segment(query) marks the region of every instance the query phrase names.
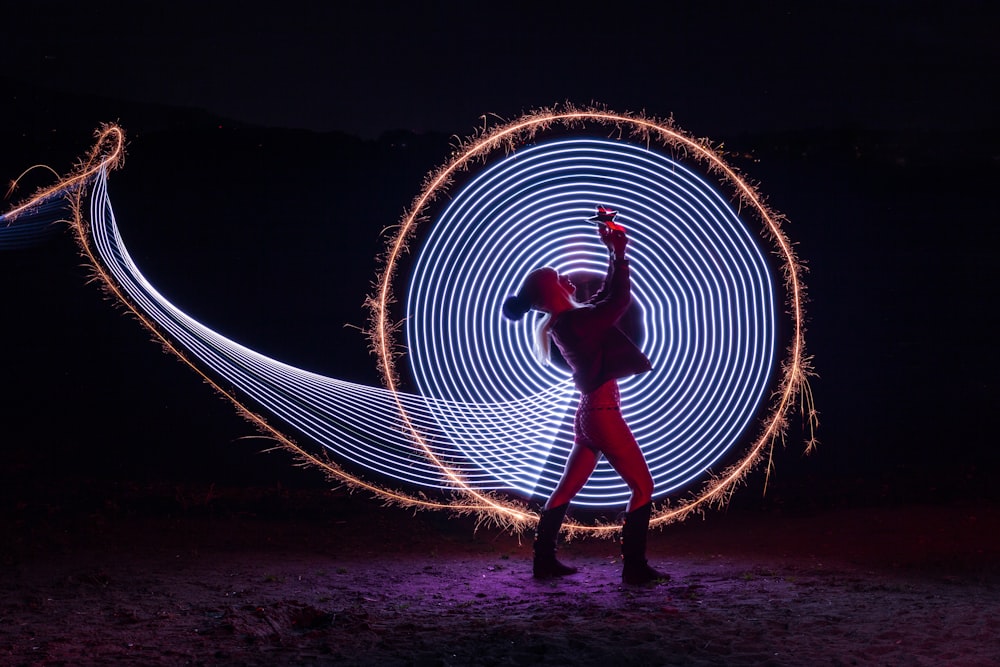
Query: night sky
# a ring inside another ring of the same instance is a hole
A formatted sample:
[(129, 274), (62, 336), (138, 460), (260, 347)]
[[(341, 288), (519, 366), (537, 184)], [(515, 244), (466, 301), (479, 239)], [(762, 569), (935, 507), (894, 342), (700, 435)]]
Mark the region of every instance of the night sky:
[[(997, 329), (996, 216), (990, 196), (997, 171), (997, 9), (989, 2), (773, 3), (614, 3), (595, 10), (578, 3), (507, 10), (499, 5), (434, 5), (284, 3), (260, 11), (238, 3), (172, 3), (154, 8), (130, 3), (21, 2), (5, 8), (0, 29), (4, 81), (54, 96), (5, 98), (4, 118), (43, 117), (45, 125), (1, 128), (6, 141), (73, 131), (92, 120), (71, 102), (100, 98), (100, 106), (132, 132), (129, 161), (111, 185), (121, 223), (143, 220), (133, 248), (158, 285), (190, 298), (193, 310), (224, 320), (252, 347), (318, 371), (362, 381), (372, 379), (343, 359), (368, 363), (357, 326), (384, 227), (394, 222), (418, 190), (421, 178), (447, 155), (447, 144), (385, 162), (356, 163), (332, 180), (316, 166), (344, 159), (325, 131), (354, 134), (372, 145), (388, 131), (467, 136), (491, 113), (503, 118), (566, 101), (670, 117), (695, 135), (735, 140), (739, 149), (758, 151), (759, 162), (747, 168), (776, 208), (791, 218), (790, 235), (810, 267), (810, 348), (820, 374), (813, 382), (823, 421), (820, 454), (804, 462), (791, 450), (779, 463), (779, 480), (835, 479), (844, 495), (876, 493), (906, 477), (908, 499), (928, 491), (937, 472), (946, 472), (952, 492), (968, 483), (976, 494), (995, 493), (995, 436), (983, 417), (997, 408)], [(248, 472), (263, 444), (236, 440), (253, 432), (185, 368), (163, 355), (138, 326), (101, 299), (63, 241), (6, 263), (6, 312), (24, 314), (23, 326), (7, 327), (2, 344), (15, 358), (3, 408), (8, 438), (36, 457), (47, 448), (68, 467), (107, 465), (108, 475), (183, 474), (263, 480), (273, 473), (275, 456)], [(137, 104), (194, 109), (243, 125), (308, 131), (253, 141), (271, 152), (250, 158), (220, 142), (196, 157), (182, 137), (155, 134), (131, 114)], [(5, 180), (41, 158), (64, 170), (90, 138), (69, 139), (59, 155), (0, 157)], [(346, 241), (328, 226), (331, 203), (370, 216)], [(285, 212), (289, 233), (278, 245), (266, 233), (273, 212)], [(177, 217), (177, 202), (197, 192), (197, 209)], [(182, 172), (189, 178), (174, 190), (156, 179)], [(235, 263), (223, 267), (210, 250), (228, 247)], [(268, 310), (248, 296), (272, 289)], [(42, 372), (26, 365), (35, 353), (45, 358)], [(53, 414), (74, 425), (53, 431)], [(773, 136), (797, 136), (802, 148)], [(296, 289), (275, 288), (278, 275)], [(81, 321), (101, 333), (80, 333)]]
[(526, 3), (513, 6), (460, 3), (289, 3), (254, 10), (242, 3), (168, 3), (150, 7), (126, 3), (69, 3), (40, 1), (15, 3), (5, 9), (2, 27), (4, 74), (65, 91), (94, 93), (114, 98), (198, 108), (240, 121), (274, 127), (340, 130), (370, 138), (392, 129), (467, 134), (485, 113), (511, 118), (524, 110), (568, 100), (578, 103), (601, 102), (617, 110), (644, 110), (659, 117), (672, 114), (699, 136), (861, 124), (868, 127), (977, 129), (996, 124), (997, 9), (990, 2), (739, 2), (617, 3), (591, 10), (579, 3)]

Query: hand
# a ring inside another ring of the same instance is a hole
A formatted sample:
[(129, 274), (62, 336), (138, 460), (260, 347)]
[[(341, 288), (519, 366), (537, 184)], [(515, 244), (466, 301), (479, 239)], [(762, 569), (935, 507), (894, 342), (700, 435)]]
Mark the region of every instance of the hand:
[(598, 230), (601, 240), (615, 259), (620, 260), (625, 259), (625, 253), (628, 240), (623, 227), (613, 231), (607, 225), (598, 225)]

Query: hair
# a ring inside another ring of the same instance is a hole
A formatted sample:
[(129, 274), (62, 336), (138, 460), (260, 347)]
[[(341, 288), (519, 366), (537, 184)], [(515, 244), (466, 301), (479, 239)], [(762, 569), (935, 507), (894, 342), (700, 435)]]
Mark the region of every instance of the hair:
[(532, 305), (531, 300), (527, 299), (523, 294), (509, 296), (504, 302), (502, 308), (503, 315), (507, 318), (513, 320), (520, 320), (531, 309)]
[[(503, 303), (502, 310), (505, 317), (512, 320), (521, 320), (530, 309), (537, 309), (538, 291), (538, 277), (542, 272), (550, 269), (534, 269), (525, 279), (518, 293), (507, 298)], [(533, 352), (540, 363), (547, 366), (550, 361), (550, 344), (549, 331), (551, 327), (551, 314), (545, 313), (536, 325)]]

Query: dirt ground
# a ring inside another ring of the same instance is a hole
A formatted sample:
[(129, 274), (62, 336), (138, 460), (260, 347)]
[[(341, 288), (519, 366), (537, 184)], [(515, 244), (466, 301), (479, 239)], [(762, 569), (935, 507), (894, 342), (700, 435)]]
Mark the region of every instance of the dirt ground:
[[(582, 569), (579, 574), (553, 582), (530, 578), (530, 539), (440, 515), (385, 508), (366, 498), (333, 490), (122, 487), (110, 493), (65, 492), (49, 503), (43, 494), (5, 511), (0, 592), (0, 664), (7, 665), (568, 665), (1000, 665), (1000, 507), (966, 504), (801, 511), (734, 509), (652, 533), (650, 561), (671, 574), (671, 581), (644, 588), (622, 587), (614, 541), (581, 538), (563, 546), (560, 557)], [(72, 504), (72, 497), (99, 499)]]

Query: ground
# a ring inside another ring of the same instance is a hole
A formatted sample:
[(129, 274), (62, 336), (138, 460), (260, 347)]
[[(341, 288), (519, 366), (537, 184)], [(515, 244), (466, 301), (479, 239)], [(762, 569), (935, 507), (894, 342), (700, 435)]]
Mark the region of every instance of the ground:
[(580, 574), (554, 581), (534, 581), (530, 575), (530, 539), (441, 514), (386, 508), (370, 499), (336, 490), (118, 484), (111, 488), (62, 490), (49, 502), (39, 492), (6, 511), (0, 599), (0, 665), (309, 665), (313, 664), (456, 665), (1000, 665), (1000, 506), (959, 501), (938, 506), (911, 505), (799, 510), (741, 507), (652, 533), (649, 559), (672, 578), (653, 587), (623, 587), (615, 541), (579, 538), (561, 547), (561, 558), (581, 568)]

